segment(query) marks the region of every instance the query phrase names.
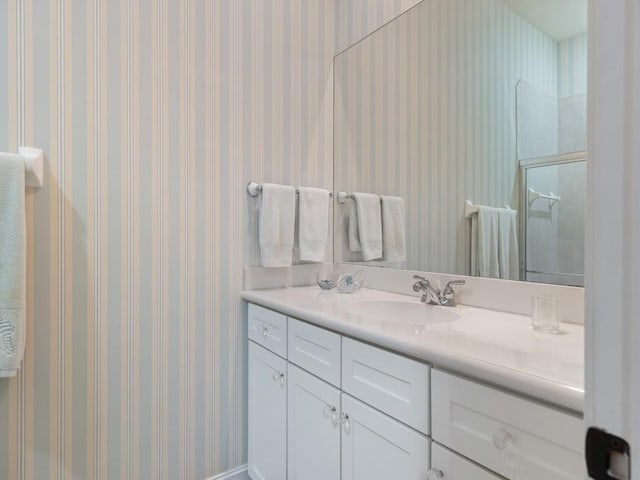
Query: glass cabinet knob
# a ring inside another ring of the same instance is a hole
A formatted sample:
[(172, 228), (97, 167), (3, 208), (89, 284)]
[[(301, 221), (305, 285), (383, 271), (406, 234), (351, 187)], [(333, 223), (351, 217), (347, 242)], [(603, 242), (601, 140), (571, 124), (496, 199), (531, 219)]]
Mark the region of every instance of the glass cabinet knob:
[(510, 433), (504, 429), (501, 428), (493, 434), (492, 440), (495, 448), (501, 451), (504, 451), (508, 449), (512, 446), (512, 437)]
[(338, 415), (336, 407), (328, 405), (325, 405), (323, 409), (323, 415), (328, 418), (331, 418), (333, 424), (336, 425), (339, 423)]
[(350, 418), (348, 414), (344, 413), (340, 413), (340, 422), (342, 425), (345, 431), (348, 432), (350, 431)]
[(440, 480), (444, 479), (444, 474), (441, 470), (435, 469), (430, 469), (427, 474), (427, 480)]
[(283, 386), (285, 381), (285, 377), (284, 373), (278, 372), (274, 372), (272, 376), (272, 377), (275, 382), (279, 382)]

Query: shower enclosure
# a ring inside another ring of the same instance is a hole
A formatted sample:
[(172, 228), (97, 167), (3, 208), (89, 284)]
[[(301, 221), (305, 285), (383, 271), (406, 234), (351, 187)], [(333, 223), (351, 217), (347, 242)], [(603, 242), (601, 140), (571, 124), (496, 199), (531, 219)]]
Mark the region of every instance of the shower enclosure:
[(520, 161), (521, 177), (520, 225), (521, 253), (521, 279), (535, 282), (579, 286), (584, 286), (584, 249), (586, 152), (577, 152), (570, 154), (530, 159)]

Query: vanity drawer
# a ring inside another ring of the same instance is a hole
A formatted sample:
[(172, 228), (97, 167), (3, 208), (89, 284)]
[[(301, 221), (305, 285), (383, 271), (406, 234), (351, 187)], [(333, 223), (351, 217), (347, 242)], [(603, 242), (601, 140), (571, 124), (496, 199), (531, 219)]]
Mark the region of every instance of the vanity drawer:
[(579, 417), (446, 373), (434, 370), (431, 378), (432, 396), (432, 423), (433, 439), (507, 478), (556, 480), (585, 479), (584, 461), (582, 452), (583, 422)]
[(339, 388), (340, 388), (340, 363), (341, 339), (340, 335), (289, 317), (288, 324), (288, 360), (315, 375)]
[(501, 480), (501, 478), (461, 456), (456, 454), (436, 443), (432, 441), (431, 446), (431, 465), (434, 478), (439, 478), (442, 480)]
[(284, 315), (254, 304), (248, 304), (248, 335), (250, 339), (286, 359), (287, 351), (287, 317)]
[(346, 392), (425, 434), (429, 435), (429, 378), (430, 366), (381, 349), (343, 337), (342, 344), (342, 389)]

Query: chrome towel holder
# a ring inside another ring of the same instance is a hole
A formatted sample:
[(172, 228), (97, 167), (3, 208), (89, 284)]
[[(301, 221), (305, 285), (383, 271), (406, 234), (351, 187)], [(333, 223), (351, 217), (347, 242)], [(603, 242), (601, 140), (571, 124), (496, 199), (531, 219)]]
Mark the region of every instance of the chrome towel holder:
[(40, 188), (43, 186), (44, 160), (44, 155), (42, 149), (22, 146), (18, 148), (18, 155), (24, 158), (25, 166), (25, 186), (29, 188)]
[[(259, 184), (255, 182), (249, 182), (247, 185), (247, 192), (250, 197), (257, 197), (262, 191), (262, 184)], [(329, 197), (333, 199), (333, 193), (329, 191)], [(299, 191), (297, 187), (296, 190), (296, 194), (299, 194)]]

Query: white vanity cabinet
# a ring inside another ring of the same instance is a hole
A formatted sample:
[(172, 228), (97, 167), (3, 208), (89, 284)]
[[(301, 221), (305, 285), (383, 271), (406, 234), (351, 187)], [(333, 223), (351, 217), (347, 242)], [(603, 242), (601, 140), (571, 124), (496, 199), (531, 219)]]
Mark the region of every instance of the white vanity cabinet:
[(586, 478), (582, 450), (583, 424), (580, 416), (458, 375), (434, 368), (423, 362), (339, 334), (258, 306), (249, 304), (249, 476), (254, 480), (387, 480), (391, 478), (406, 480), (496, 480), (503, 478), (522, 480), (576, 480)]
[[(428, 431), (428, 366), (369, 345), (345, 338), (340, 335), (256, 305), (249, 304), (249, 476), (254, 480), (384, 480), (392, 478), (407, 480), (423, 480), (429, 468), (429, 439), (423, 432)], [(349, 372), (348, 389), (342, 386), (342, 372)]]

